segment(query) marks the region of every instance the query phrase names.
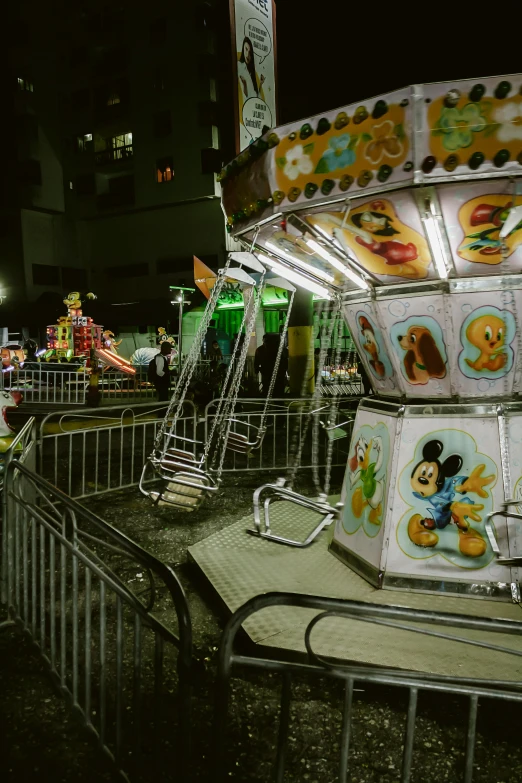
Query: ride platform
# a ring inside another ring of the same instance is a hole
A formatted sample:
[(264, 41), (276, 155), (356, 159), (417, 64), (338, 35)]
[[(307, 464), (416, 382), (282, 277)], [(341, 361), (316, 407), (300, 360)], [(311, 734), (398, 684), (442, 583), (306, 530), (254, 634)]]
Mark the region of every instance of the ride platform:
[[(354, 600), (383, 605), (461, 614), (477, 617), (522, 620), (522, 610), (519, 605), (486, 599), (394, 590), (377, 589), (344, 565), (328, 549), (333, 529), (324, 531), (313, 544), (303, 549), (281, 545), (247, 534), (245, 530), (254, 528), (252, 514), (189, 548), (191, 557), (231, 612), (256, 595), (276, 591)], [(322, 656), (359, 663), (445, 675), (516, 681), (522, 679), (522, 657), (377, 625), (333, 617), (318, 624), (313, 633), (313, 646), (316, 653)], [(269, 607), (248, 618), (243, 628), (262, 655), (302, 656), (306, 654), (304, 640), (306, 627), (317, 613), (312, 610), (290, 607)], [(301, 540), (317, 521), (317, 515), (307, 509), (284, 501), (271, 504), (271, 517), (274, 533)], [(522, 638), (481, 633), (480, 639), (522, 652)], [(473, 631), (459, 631), (459, 635), (477, 638)], [(339, 498), (329, 498), (334, 504)]]

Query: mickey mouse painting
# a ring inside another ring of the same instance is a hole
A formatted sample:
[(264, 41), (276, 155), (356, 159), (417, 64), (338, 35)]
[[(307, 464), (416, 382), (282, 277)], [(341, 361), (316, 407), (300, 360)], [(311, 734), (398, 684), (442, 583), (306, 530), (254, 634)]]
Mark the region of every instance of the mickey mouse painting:
[(436, 530), (442, 530), (452, 523), (457, 527), (460, 552), (467, 557), (478, 558), (485, 553), (487, 544), (481, 534), (473, 528), (468, 520), (479, 522), (483, 521), (479, 513), (485, 506), (468, 497), (471, 492), (482, 498), (488, 498), (488, 493), (485, 488), (496, 480), (494, 475), (483, 476), (486, 466), (482, 464), (476, 466), (469, 476), (459, 474), (463, 464), (463, 458), (458, 454), (451, 454), (441, 463), (439, 458), (444, 448), (442, 441), (434, 439), (427, 442), (422, 449), (422, 460), (415, 465), (411, 474), (410, 483), (415, 499), (427, 501), (426, 518), (419, 514), (414, 514), (410, 519), (408, 525), (408, 534), (411, 541), (419, 547), (435, 547), (440, 540)]

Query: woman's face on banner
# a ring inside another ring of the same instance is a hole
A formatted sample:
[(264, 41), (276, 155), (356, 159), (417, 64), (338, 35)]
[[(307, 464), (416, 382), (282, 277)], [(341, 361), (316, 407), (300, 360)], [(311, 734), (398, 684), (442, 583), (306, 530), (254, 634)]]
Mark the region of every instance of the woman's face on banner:
[(252, 59), (252, 50), (250, 45), (248, 41), (245, 41), (243, 45), (243, 54), (246, 64), (250, 64), (250, 63)]

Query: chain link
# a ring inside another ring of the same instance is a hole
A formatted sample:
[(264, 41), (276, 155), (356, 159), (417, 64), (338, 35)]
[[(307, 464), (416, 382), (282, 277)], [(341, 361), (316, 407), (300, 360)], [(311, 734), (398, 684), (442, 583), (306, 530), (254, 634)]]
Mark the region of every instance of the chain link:
[(232, 424), (231, 418), (234, 414), (249, 347), (250, 337), (255, 330), (255, 324), (265, 285), (265, 281), (266, 269), (260, 277), (258, 293), (253, 287), (248, 306), (251, 310), (246, 329), (244, 343), (238, 361), (238, 366), (232, 382), (232, 386), (229, 404), (223, 409), (222, 420), (224, 427), (221, 431), (221, 436), (216, 445), (216, 449), (214, 453), (213, 464), (215, 464), (216, 455), (220, 451), (220, 459), (216, 475), (218, 481), (223, 471), (227, 443)]

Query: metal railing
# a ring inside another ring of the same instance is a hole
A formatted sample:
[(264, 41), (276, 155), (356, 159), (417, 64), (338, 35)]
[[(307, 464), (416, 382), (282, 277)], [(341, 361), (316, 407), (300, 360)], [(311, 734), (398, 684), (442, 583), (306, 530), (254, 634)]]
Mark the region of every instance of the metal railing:
[[(192, 631), (188, 607), (182, 587), (172, 569), (17, 461), (9, 464), (5, 489), (7, 509), (5, 556), (7, 620), (0, 624), (0, 629), (19, 627), (33, 641), (65, 699), (97, 738), (100, 745), (122, 772), (139, 768), (141, 750), (145, 769), (151, 764), (151, 752), (164, 745), (175, 746), (181, 781), (189, 780), (190, 716), (190, 677), (192, 662)], [(156, 595), (161, 592), (164, 623), (155, 611)], [(137, 583), (140, 592), (130, 588)]]
[[(39, 473), (69, 496), (76, 499), (137, 486), (143, 466), (153, 447), (157, 432), (167, 410), (167, 404), (142, 403), (131, 407), (118, 406), (50, 414), (41, 421), (39, 436)], [(194, 405), (187, 400), (184, 407), (184, 416), (178, 421), (177, 434), (187, 438), (195, 439), (196, 416)]]
[(100, 398), (102, 403), (111, 402), (115, 404), (123, 402), (139, 403), (147, 400), (154, 401), (157, 397), (157, 391), (147, 378), (148, 367), (137, 367), (135, 376), (119, 372), (106, 371), (100, 374), (99, 379), (98, 386), (100, 393)]
[(0, 576), (0, 599), (5, 603), (6, 597), (7, 571), (7, 509), (6, 500), (7, 496), (4, 491), (4, 482), (10, 464), (15, 460), (24, 463), (34, 471), (37, 457), (35, 420), (32, 416), (14, 437), (8, 450), (0, 455), (0, 489), (2, 493), (2, 526)]
[[(332, 723), (340, 728), (338, 742), (330, 730), (331, 746), (339, 747), (336, 766), (338, 771), (328, 775), (328, 781), (343, 783), (353, 780), (351, 768), (355, 685), (360, 683), (389, 687), (407, 692), (408, 698), (403, 738), (401, 783), (409, 783), (415, 764), (414, 745), (419, 696), (424, 692), (464, 697), (467, 701), (467, 724), (462, 732), (465, 744), (463, 767), (451, 779), (472, 783), (479, 699), (497, 700), (501, 703), (511, 702), (522, 703), (522, 682), (500, 681), (493, 678), (484, 680), (463, 676), (450, 676), (351, 664), (323, 657), (314, 650), (313, 633), (319, 623), (330, 620), (373, 623), (409, 634), (416, 633), (437, 637), (455, 645), (455, 654), (466, 660), (466, 644), (509, 655), (522, 656), (521, 650), (484, 640), (484, 634), (522, 635), (522, 622), (375, 605), (360, 602), (287, 593), (270, 593), (252, 598), (234, 613), (227, 623), (219, 650), (216, 715), (215, 720), (215, 755), (214, 780), (228, 780), (236, 763), (238, 750), (231, 751), (227, 730), (231, 726), (230, 703), (231, 679), (237, 669), (256, 670), (263, 674), (264, 682), (269, 674), (281, 674), (282, 685), (278, 716), (274, 719), (277, 736), (274, 740), (275, 760), (267, 778), (256, 771), (255, 779), (283, 783), (286, 768), (292, 765), (292, 771), (302, 771), (303, 754), (293, 752), (289, 737), (291, 731), (294, 749), (303, 745), (299, 741), (300, 720), (291, 721), (292, 687), (296, 680), (306, 682), (308, 694), (314, 677), (324, 677), (339, 681), (342, 686), (339, 705), (332, 705)], [(305, 609), (316, 613), (304, 631), (303, 640), (307, 655), (307, 663), (278, 660), (273, 657), (252, 656), (235, 651), (235, 642), (243, 624), (254, 614), (268, 608), (284, 606)], [(454, 635), (444, 632), (445, 627), (459, 629), (464, 635)], [(240, 750), (244, 759), (249, 752), (243, 741)], [(340, 724), (333, 714), (339, 712), (339, 707), (342, 713)], [(404, 637), (404, 644), (412, 641)]]
[[(305, 433), (305, 425), (308, 414), (307, 400), (291, 400), (282, 398), (271, 400), (265, 422), (266, 431), (260, 448), (252, 451), (249, 457), (232, 452), (227, 455), (224, 466), (224, 472), (242, 472), (284, 470), (292, 467), (297, 447), (303, 437), (303, 443), (300, 466), (304, 469), (312, 468), (312, 445), (313, 429), (310, 425)], [(259, 426), (264, 400), (260, 399), (239, 399), (234, 415), (233, 432), (244, 432), (246, 424), (254, 428)], [(352, 426), (352, 421), (345, 429), (347, 436), (334, 442), (332, 457), (332, 467), (345, 466), (348, 453)], [(318, 433), (318, 457), (317, 468), (326, 467), (328, 439), (326, 431), (320, 426)], [(205, 424), (204, 441), (209, 434), (219, 400), (217, 399), (206, 405), (204, 418)], [(349, 399), (340, 400), (340, 406), (343, 410), (350, 403)]]
[(1, 374), (1, 388), (6, 390), (22, 392), (26, 403), (50, 405), (85, 405), (89, 379), (85, 373), (67, 369), (67, 364), (60, 364), (42, 363), (31, 369), (20, 368), (13, 372)]
[[(40, 474), (71, 497), (78, 499), (136, 486), (139, 482), (142, 468), (153, 447), (158, 428), (166, 412), (167, 404), (142, 403), (130, 406), (122, 405), (77, 411), (55, 412), (46, 416), (41, 423), (38, 437)], [(232, 452), (226, 454), (224, 472), (284, 471), (292, 466), (296, 447), (303, 433), (307, 414), (303, 407), (305, 400), (272, 400), (266, 421), (267, 430), (260, 448), (252, 452), (250, 457)], [(178, 435), (204, 442), (209, 435), (217, 400), (213, 400), (206, 408), (202, 417), (198, 419), (196, 408), (191, 401), (185, 401), (184, 414), (178, 423)], [(241, 431), (242, 422), (256, 426), (259, 422), (263, 401), (259, 399), (241, 399), (235, 414), (234, 431)], [(345, 466), (351, 433), (350, 423), (345, 429), (347, 436), (334, 443), (332, 466)], [(312, 467), (312, 433), (309, 427), (302, 448), (301, 466), (305, 469)], [(318, 433), (318, 469), (326, 466), (327, 432), (321, 427)], [(342, 409), (351, 402), (348, 398), (341, 403)]]

